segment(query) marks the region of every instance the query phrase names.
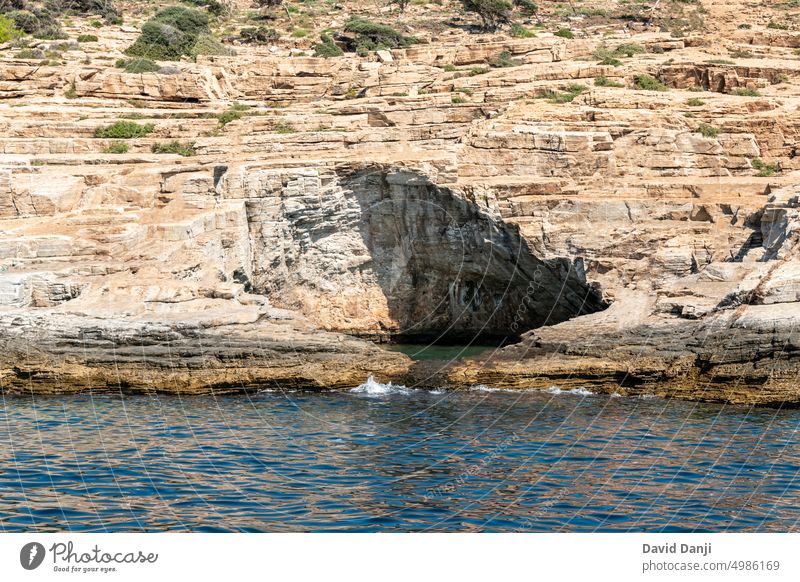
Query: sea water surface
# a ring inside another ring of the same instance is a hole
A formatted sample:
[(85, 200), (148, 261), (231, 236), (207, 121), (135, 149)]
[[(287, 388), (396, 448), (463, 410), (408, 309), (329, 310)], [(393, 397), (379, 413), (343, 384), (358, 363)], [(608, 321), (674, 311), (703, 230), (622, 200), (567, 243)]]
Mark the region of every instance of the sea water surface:
[(233, 396), (204, 397), (96, 395), (2, 397), (0, 404), (0, 531), (558, 531), (800, 531), (800, 411), (701, 404), (671, 400), (621, 398), (593, 395), (587, 391), (501, 392), (479, 387), (469, 392), (424, 391), (385, 385), (372, 381), (350, 391), (324, 393), (271, 391)]

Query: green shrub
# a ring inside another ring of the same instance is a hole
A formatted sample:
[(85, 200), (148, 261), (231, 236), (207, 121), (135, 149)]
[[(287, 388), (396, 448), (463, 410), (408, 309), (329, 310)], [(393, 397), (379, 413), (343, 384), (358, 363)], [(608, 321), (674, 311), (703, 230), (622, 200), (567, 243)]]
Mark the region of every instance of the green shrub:
[(727, 59), (710, 59), (706, 61), (704, 61), (708, 64), (714, 64), (731, 65), (735, 64), (735, 62), (731, 60)]
[(512, 3), (507, 0), (461, 0), (462, 7), (466, 12), (470, 12), (478, 15), (481, 20), (483, 30), (496, 30), (498, 26), (509, 23), (511, 18), (513, 7)]
[(555, 92), (550, 92), (546, 95), (549, 99), (551, 103), (558, 103), (560, 104), (572, 102), (576, 97), (583, 93), (586, 89), (585, 85), (577, 84), (572, 84), (567, 87), (566, 91), (561, 93)]
[(153, 124), (148, 124), (142, 125), (129, 121), (118, 121), (111, 125), (95, 129), (94, 137), (98, 138), (121, 139), (128, 139), (144, 137), (153, 132), (155, 128)]
[(605, 76), (600, 76), (596, 78), (595, 77), (594, 82), (595, 86), (604, 87), (624, 87), (624, 85), (620, 83), (613, 81), (609, 79)]
[(308, 36), (309, 32), (307, 29), (297, 27), (292, 30), (291, 35), (294, 38), (304, 38)]
[(363, 56), (371, 51), (384, 49), (408, 47), (418, 42), (416, 38), (404, 35), (388, 25), (372, 22), (353, 15), (347, 22), (345, 26), (345, 31), (356, 35), (348, 47)]
[(574, 35), (571, 30), (564, 28), (562, 28), (553, 33), (555, 34), (553, 35), (560, 37), (568, 39), (573, 39)]
[(98, 42), (99, 38), (95, 35), (89, 34), (82, 34), (77, 37), (77, 42), (81, 43), (92, 42)]
[(240, 30), (240, 38), (243, 42), (251, 44), (264, 44), (276, 42), (281, 37), (275, 29), (267, 28), (263, 26), (258, 27), (245, 27)]
[(17, 28), (15, 23), (12, 19), (0, 14), (0, 43), (4, 43), (21, 37), (25, 33)]
[(129, 152), (129, 147), (127, 143), (123, 142), (115, 142), (110, 145), (103, 150), (103, 153), (116, 154), (123, 154)]
[[(49, 40), (62, 39), (67, 38), (67, 35), (62, 32), (59, 19), (43, 8), (33, 8), (30, 10), (13, 10), (5, 14), (6, 18), (13, 20), (15, 28), (33, 36), (37, 38)], [(27, 4), (21, 3), (23, 6)]]
[(68, 99), (74, 99), (78, 97), (76, 87), (74, 83), (72, 83), (67, 89), (64, 94), (64, 96)]
[(520, 24), (515, 23), (511, 25), (510, 31), (510, 35), (515, 38), (532, 38), (536, 36), (534, 32), (529, 30)]
[(243, 116), (242, 112), (234, 109), (233, 109), (220, 113), (217, 118), (221, 126), (225, 126), (231, 122), (239, 119)]
[(463, 104), (467, 102), (467, 100), (463, 97), (456, 95), (457, 96), (452, 96), (451, 100), (452, 104)]
[(44, 54), (41, 50), (35, 49), (29, 49), (25, 48), (16, 53), (15, 58), (25, 60), (36, 60), (44, 58)]
[(520, 61), (512, 58), (509, 51), (502, 51), (499, 55), (488, 60), (488, 64), (492, 67), (497, 68), (506, 68), (511, 67), (518, 66), (522, 63)]
[(593, 56), (597, 61), (598, 59), (599, 64), (611, 66), (618, 66), (622, 64), (622, 63), (619, 59), (615, 57), (614, 53), (605, 47), (600, 47), (594, 51)]
[(287, 123), (278, 123), (273, 126), (273, 131), (277, 133), (284, 134), (294, 133), (297, 131), (291, 124)]
[(201, 35), (210, 35), (208, 14), (200, 11), (179, 6), (172, 6), (160, 11), (143, 25), (138, 39), (124, 52), (131, 56), (137, 56), (159, 60), (178, 60), (181, 56), (191, 56)]
[(778, 164), (767, 164), (762, 159), (756, 158), (751, 161), (751, 166), (758, 171), (757, 174), (758, 177), (768, 177), (773, 175), (780, 170)]
[(668, 87), (659, 80), (647, 74), (639, 75), (634, 78), (634, 83), (637, 88), (641, 90), (654, 91), (667, 91)]
[(531, 16), (537, 14), (539, 9), (538, 5), (532, 0), (513, 0), (513, 5), (518, 8), (519, 8), (521, 13), (527, 16)]
[(702, 135), (707, 138), (715, 138), (720, 134), (720, 129), (716, 127), (703, 123), (698, 126), (696, 131)]
[(157, 154), (175, 154), (187, 157), (195, 155), (194, 143), (182, 143), (178, 141), (172, 141), (165, 143), (156, 143), (151, 146), (152, 153)]
[(321, 38), (321, 42), (314, 45), (314, 53), (316, 57), (327, 58), (337, 57), (343, 55), (342, 49), (337, 45), (335, 43), (330, 35), (323, 32), (320, 37)]
[(614, 51), (614, 54), (620, 56), (625, 56), (630, 58), (636, 54), (641, 54), (647, 52), (643, 46), (633, 43), (627, 43), (617, 47)]
[(231, 48), (226, 46), (209, 34), (200, 34), (191, 50), (190, 55), (195, 57), (201, 55), (233, 56), (237, 53)]
[(470, 69), (469, 68), (468, 74), (470, 77), (479, 75), (487, 73), (490, 69), (486, 67), (474, 67)]
[(788, 30), (789, 26), (785, 24), (776, 22), (771, 20), (767, 25), (767, 28), (772, 29), (784, 30)]
[(760, 93), (756, 90), (751, 88), (743, 87), (737, 87), (731, 91), (732, 96), (733, 95), (739, 96), (754, 97), (760, 96)]
[(145, 58), (135, 58), (131, 59), (118, 59), (115, 64), (116, 67), (122, 69), (127, 73), (133, 73), (138, 74), (159, 71), (161, 67), (152, 60)]
[(705, 102), (698, 98), (690, 98), (686, 103), (688, 106), (695, 107), (701, 106), (705, 104)]
[(441, 68), (446, 72), (455, 72), (457, 69), (455, 65), (451, 64), (446, 64)]
[(779, 84), (783, 83), (788, 82), (789, 79), (787, 75), (783, 73), (777, 73), (772, 76), (771, 81), (772, 84)]
[(101, 21), (97, 20), (92, 20), (90, 23), (90, 25), (94, 28), (98, 29), (103, 27), (103, 23)]

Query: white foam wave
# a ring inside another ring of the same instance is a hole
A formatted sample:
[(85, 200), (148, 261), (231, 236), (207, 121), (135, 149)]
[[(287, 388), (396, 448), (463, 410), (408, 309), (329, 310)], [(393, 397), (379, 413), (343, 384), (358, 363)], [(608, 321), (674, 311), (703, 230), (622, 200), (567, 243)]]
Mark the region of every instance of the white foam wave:
[(561, 388), (554, 386), (547, 389), (548, 393), (557, 395), (558, 394), (569, 394), (583, 396), (587, 396), (595, 394), (584, 387), (575, 388), (567, 390), (562, 390)]
[(368, 395), (373, 396), (379, 396), (393, 394), (408, 394), (412, 392), (412, 390), (403, 385), (395, 385), (390, 382), (385, 384), (376, 381), (372, 375), (370, 375), (366, 382), (350, 390), (351, 393)]

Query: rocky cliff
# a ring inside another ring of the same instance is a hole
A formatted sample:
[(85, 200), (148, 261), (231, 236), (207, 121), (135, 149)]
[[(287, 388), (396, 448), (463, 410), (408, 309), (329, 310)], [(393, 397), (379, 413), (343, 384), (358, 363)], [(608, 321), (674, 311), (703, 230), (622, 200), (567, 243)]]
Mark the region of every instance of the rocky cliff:
[[(800, 33), (792, 24), (800, 8), (706, 1), (690, 3), (705, 20), (678, 33), (660, 20), (548, 13), (534, 35), (468, 32), (456, 26), (427, 36), (421, 23), (427, 7), (413, 6), (399, 20), (414, 28), (422, 42), (407, 48), (315, 59), (301, 39), (268, 46), (237, 46), (233, 56), (197, 56), (149, 73), (127, 73), (113, 64), (137, 37), (139, 28), (125, 24), (95, 29), (79, 17), (64, 28), (69, 35), (98, 34), (97, 44), (69, 46), (56, 63), (24, 59), (11, 43), (0, 47), (0, 382), (4, 390), (64, 391), (95, 388), (179, 391), (232, 390), (270, 385), (319, 388), (353, 386), (372, 373), (381, 378), (462, 388), (481, 383), (502, 387), (594, 386), (599, 391), (774, 405), (800, 403), (798, 219), (797, 107), (800, 102)], [(502, 337), (520, 341), (483, 359), (423, 367), (371, 340), (481, 341)], [(122, 120), (153, 127), (146, 135), (124, 141), (97, 131)], [(33, 50), (53, 51), (55, 41), (34, 41)]]

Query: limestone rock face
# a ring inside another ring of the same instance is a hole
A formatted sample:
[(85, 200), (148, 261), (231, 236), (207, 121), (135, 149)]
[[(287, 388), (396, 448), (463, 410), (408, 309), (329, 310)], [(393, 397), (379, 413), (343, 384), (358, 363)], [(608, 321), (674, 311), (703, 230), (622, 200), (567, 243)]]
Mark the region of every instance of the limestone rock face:
[[(0, 389), (58, 391), (100, 388), (194, 392), (280, 386), (314, 388), (355, 386), (372, 373), (380, 379), (462, 387), (478, 383), (524, 388), (576, 385), (612, 392), (774, 405), (800, 403), (796, 330), (800, 321), (798, 239), (800, 66), (794, 53), (799, 35), (765, 26), (779, 9), (704, 2), (709, 33), (689, 32), (680, 37), (643, 24), (621, 26), (575, 20), (576, 38), (568, 40), (543, 31), (530, 39), (452, 30), (435, 35), (420, 29), (421, 44), (365, 56), (310, 58), (310, 40), (294, 39), (272, 47), (239, 46), (236, 56), (210, 56), (170, 64), (157, 73), (129, 74), (112, 65), (137, 32), (126, 28), (99, 29), (97, 47), (63, 52), (59, 65), (22, 58), (8, 45), (0, 54)], [(480, 341), (499, 337), (520, 341), (485, 358), (444, 365), (415, 363), (370, 341), (390, 339)], [(97, 130), (120, 120), (153, 125), (153, 132), (135, 139), (96, 138)], [(636, 48), (615, 67), (596, 55), (623, 45)], [(642, 88), (644, 74), (658, 79), (664, 91)], [(94, 31), (79, 17), (69, 34)], [(161, 153), (174, 141), (186, 155)]]

